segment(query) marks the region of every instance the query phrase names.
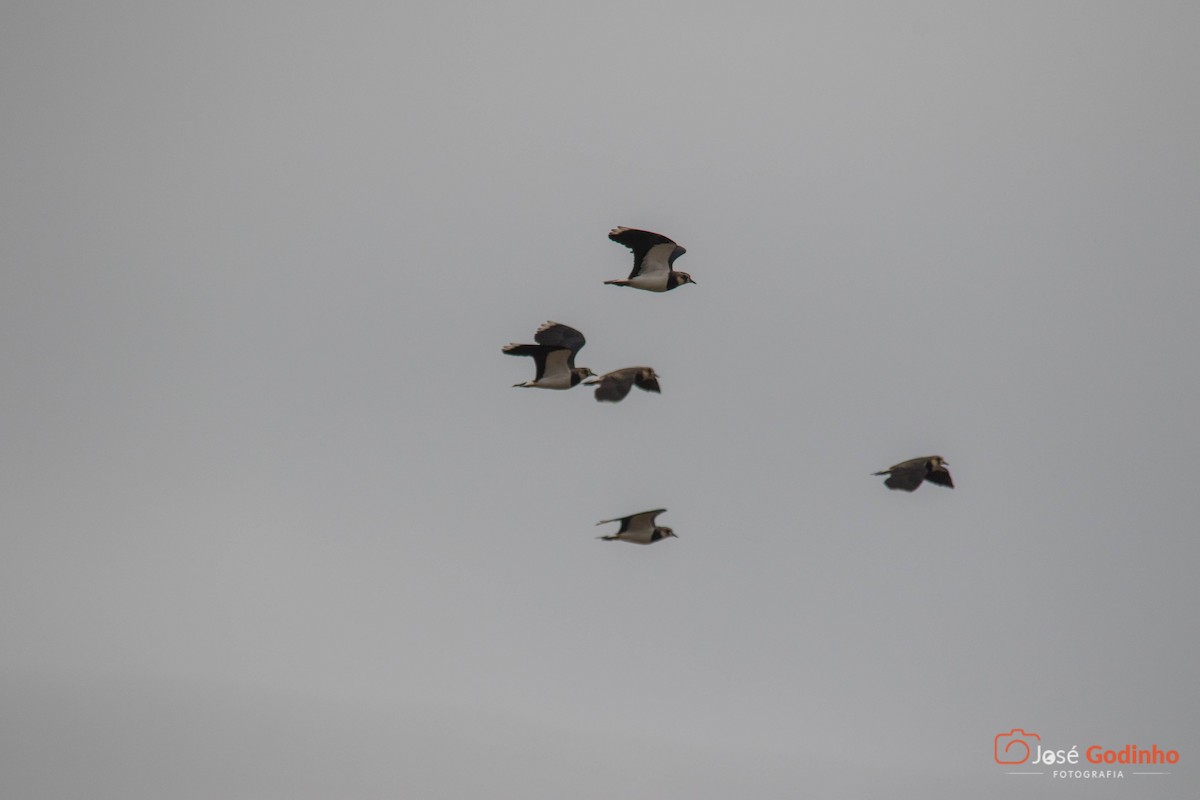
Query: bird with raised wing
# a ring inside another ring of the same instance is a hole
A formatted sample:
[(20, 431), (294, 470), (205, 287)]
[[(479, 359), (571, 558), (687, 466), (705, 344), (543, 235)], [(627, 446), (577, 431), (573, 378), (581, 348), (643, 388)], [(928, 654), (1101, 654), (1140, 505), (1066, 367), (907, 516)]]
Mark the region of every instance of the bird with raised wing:
[(587, 343), (584, 337), (577, 329), (552, 321), (548, 321), (537, 329), (534, 337), (537, 344), (523, 344), (511, 343), (502, 348), (503, 352), (510, 355), (532, 357), (536, 365), (536, 375), (534, 380), (516, 384), (513, 387), (541, 388), (562, 390), (572, 388), (582, 380), (595, 374), (588, 367), (574, 367), (575, 354)]
[(913, 492), (925, 481), (951, 488), (955, 488), (951, 476), (947, 468), (949, 463), (941, 456), (936, 455), (904, 461), (874, 475), (889, 475), (884, 483), (889, 489)]
[(696, 283), (688, 273), (673, 270), (672, 265), (676, 259), (686, 253), (685, 249), (666, 236), (653, 232), (618, 226), (607, 234), (610, 239), (631, 249), (634, 256), (634, 265), (628, 279), (610, 280), (604, 284), (630, 287), (655, 292), (665, 292), (688, 283)]
[(663, 526), (655, 526), (655, 519), (659, 514), (664, 513), (667, 509), (658, 509), (638, 513), (624, 517), (600, 521), (597, 525), (607, 524), (613, 522), (620, 522), (620, 528), (616, 533), (598, 538), (609, 541), (623, 541), (637, 544), (648, 545), (669, 537), (678, 538), (671, 528)]
[(634, 386), (648, 392), (661, 393), (658, 381), (659, 376), (652, 367), (639, 366), (620, 369), (605, 374), (585, 382), (585, 386), (596, 386), (595, 397), (597, 401), (608, 402), (618, 402), (625, 398)]

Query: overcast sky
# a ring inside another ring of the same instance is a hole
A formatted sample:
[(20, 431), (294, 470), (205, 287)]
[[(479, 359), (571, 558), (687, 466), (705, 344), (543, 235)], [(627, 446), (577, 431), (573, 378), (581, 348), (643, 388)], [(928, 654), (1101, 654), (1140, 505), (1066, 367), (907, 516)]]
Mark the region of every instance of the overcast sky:
[[(1182, 798), (1200, 791), (1200, 592), (1196, 455), (1200, 450), (1200, 5), (1189, 2), (828, 3), (140, 2), (9, 0), (0, 13), (0, 796), (33, 800), (421, 798)], [(589, 392), (513, 389), (534, 367), (499, 350), (553, 318), (588, 336), (577, 362), (601, 372), (646, 363), (662, 374), (662, 392), (599, 405)], [(1036, 732), (1046, 748), (1158, 746), (1181, 754), (1167, 775), (1091, 780), (1009, 775), (993, 759), (994, 736), (1015, 728)], [(698, 282), (663, 295), (602, 285), (629, 272), (630, 254), (605, 236), (617, 224), (665, 232), (689, 250), (677, 264)], [(957, 487), (890, 493), (871, 472), (933, 452), (948, 458)], [(648, 547), (597, 541), (596, 521), (659, 507), (679, 537)]]

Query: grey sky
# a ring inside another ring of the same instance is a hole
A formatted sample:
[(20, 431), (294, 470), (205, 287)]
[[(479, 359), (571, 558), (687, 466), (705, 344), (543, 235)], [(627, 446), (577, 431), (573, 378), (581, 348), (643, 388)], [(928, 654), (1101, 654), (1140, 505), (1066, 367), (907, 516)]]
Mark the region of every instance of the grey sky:
[[(0, 510), (0, 796), (25, 798), (674, 797), (1178, 798), (1200, 790), (1197, 491), (1200, 259), (1200, 6), (1190, 3), (436, 3), (16, 3), (0, 10)], [(514, 390), (533, 365), (499, 352), (553, 318), (589, 337), (577, 361), (600, 372), (641, 363), (658, 369), (664, 393), (601, 406), (585, 391)], [(1182, 754), (1171, 775), (1094, 781), (1008, 776), (992, 759), (992, 737), (1020, 726), (1055, 748), (1159, 744)], [(604, 237), (617, 224), (665, 232), (689, 250), (677, 264), (699, 282), (661, 296), (601, 285), (628, 272), (629, 252)], [(889, 493), (870, 472), (931, 452), (947, 457), (958, 488)], [(660, 506), (679, 537), (647, 548), (595, 541), (597, 521)]]

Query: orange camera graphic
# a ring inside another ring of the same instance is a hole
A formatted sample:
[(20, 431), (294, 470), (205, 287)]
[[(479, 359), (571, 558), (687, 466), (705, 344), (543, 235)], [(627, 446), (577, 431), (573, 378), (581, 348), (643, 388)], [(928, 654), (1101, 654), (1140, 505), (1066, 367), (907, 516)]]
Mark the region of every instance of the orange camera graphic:
[(1013, 729), (1009, 732), (996, 735), (994, 741), (994, 756), (996, 763), (1004, 765), (1015, 765), (1025, 763), (1034, 752), (1032, 745), (1035, 741), (1040, 743), (1040, 736), (1035, 733), (1027, 732), (1022, 729)]

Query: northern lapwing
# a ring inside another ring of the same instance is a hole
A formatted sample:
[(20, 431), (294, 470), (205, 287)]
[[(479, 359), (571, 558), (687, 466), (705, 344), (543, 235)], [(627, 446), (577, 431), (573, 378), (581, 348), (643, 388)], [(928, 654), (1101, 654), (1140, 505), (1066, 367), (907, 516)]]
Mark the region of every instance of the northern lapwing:
[(588, 367), (574, 367), (575, 354), (587, 343), (584, 336), (578, 331), (568, 326), (549, 320), (538, 328), (534, 337), (537, 344), (522, 344), (512, 343), (503, 347), (503, 352), (510, 355), (533, 357), (536, 365), (536, 375), (535, 380), (517, 384), (513, 387), (543, 388), (563, 390), (575, 386), (582, 380), (595, 374)]
[(658, 514), (664, 513), (667, 509), (658, 509), (644, 512), (624, 517), (601, 521), (596, 524), (601, 525), (613, 522), (621, 522), (620, 529), (614, 534), (597, 538), (610, 541), (616, 540), (645, 545), (652, 544), (668, 537), (677, 537), (670, 527), (657, 526), (653, 523)]
[(948, 464), (941, 456), (935, 455), (908, 460), (895, 465), (886, 470), (874, 473), (874, 475), (889, 475), (884, 484), (890, 489), (910, 492), (914, 491), (925, 481), (951, 488), (955, 488), (951, 476), (947, 468)]
[(687, 251), (667, 237), (657, 233), (624, 227), (616, 227), (607, 235), (610, 239), (631, 249), (634, 255), (634, 265), (628, 279), (605, 281), (605, 284), (630, 287), (655, 292), (665, 292), (688, 283), (697, 283), (686, 273), (672, 270), (673, 262)]
[(595, 397), (599, 402), (618, 402), (627, 396), (634, 385), (645, 391), (660, 393), (657, 373), (650, 367), (641, 366), (624, 368), (610, 372), (584, 383), (588, 386), (596, 386)]

